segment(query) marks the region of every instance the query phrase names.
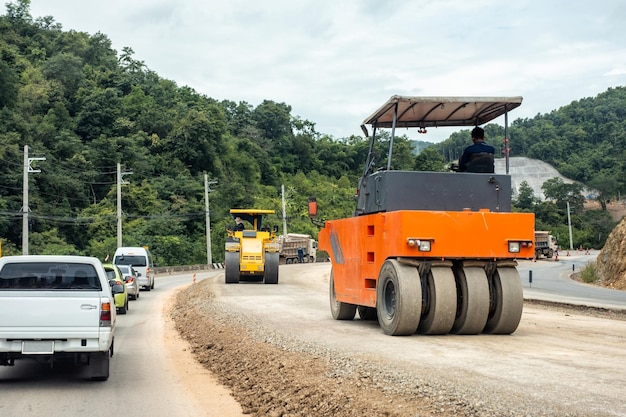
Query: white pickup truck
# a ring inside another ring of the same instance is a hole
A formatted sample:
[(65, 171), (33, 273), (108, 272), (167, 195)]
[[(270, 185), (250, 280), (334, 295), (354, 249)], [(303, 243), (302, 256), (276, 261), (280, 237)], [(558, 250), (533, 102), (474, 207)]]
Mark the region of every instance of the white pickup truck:
[(114, 339), (116, 315), (115, 303), (112, 294), (123, 291), (120, 284), (111, 287), (100, 260), (94, 257), (29, 255), (0, 257), (0, 366), (13, 366), (18, 359), (32, 359), (52, 366), (58, 360), (72, 360), (75, 364), (88, 366), (89, 376), (95, 380), (107, 380), (109, 376), (109, 363), (114, 351)]

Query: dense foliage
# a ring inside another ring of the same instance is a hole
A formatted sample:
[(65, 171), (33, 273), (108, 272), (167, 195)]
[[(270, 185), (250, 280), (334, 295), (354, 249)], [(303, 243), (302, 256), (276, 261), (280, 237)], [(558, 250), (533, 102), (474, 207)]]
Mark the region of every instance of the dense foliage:
[[(289, 232), (317, 234), (317, 228), (307, 217), (307, 197), (316, 196), (321, 218), (348, 217), (354, 208), (354, 191), (369, 149), (367, 139), (356, 136), (339, 139), (317, 132), (314, 123), (292, 115), (290, 105), (267, 100), (255, 107), (245, 102), (219, 101), (163, 78), (134, 58), (132, 48), (114, 51), (107, 36), (66, 30), (50, 16), (33, 19), (29, 12), (30, 0), (20, 0), (6, 5), (6, 14), (0, 17), (0, 230), (4, 254), (21, 253), (24, 159), (24, 145), (28, 145), (30, 158), (46, 157), (32, 164), (36, 172), (28, 173), (30, 253), (77, 253), (102, 257), (113, 253), (117, 245), (117, 167), (125, 173), (121, 194), (123, 245), (148, 245), (161, 265), (206, 263), (205, 177), (210, 180), (210, 218), (213, 261), (222, 261), (225, 227), (232, 222), (229, 208), (259, 208), (276, 210), (277, 215), (266, 220), (266, 225), (282, 227), (282, 189), (284, 185)], [(512, 122), (513, 153), (541, 159), (554, 164), (564, 175), (588, 184), (607, 197), (623, 190), (626, 90), (617, 87), (593, 99), (581, 100), (548, 115)], [(462, 131), (416, 155), (407, 137), (395, 138), (392, 168), (440, 171), (467, 146), (467, 132)], [(519, 209), (538, 211), (538, 221), (551, 226), (564, 220), (557, 196), (553, 202), (532, 202)], [(504, 136), (501, 126), (486, 125), (487, 140), (499, 146)], [(389, 139), (384, 133), (378, 145), (383, 155)], [(598, 214), (597, 223), (606, 221)]]
[[(594, 98), (585, 98), (543, 115), (538, 115), (531, 119), (518, 119), (513, 121), (508, 132), (510, 147), (509, 156), (523, 156), (544, 161), (555, 167), (563, 176), (575, 180), (577, 184), (563, 184), (551, 178), (543, 187), (547, 201), (527, 201), (521, 190), (517, 190), (518, 194), (515, 204), (521, 210), (536, 213), (536, 230), (551, 230), (569, 247), (567, 202), (570, 206), (569, 214), (572, 227), (572, 244), (577, 247), (601, 247), (615, 225), (611, 217), (606, 211), (606, 202), (620, 198), (626, 189), (626, 88), (622, 86), (609, 89)], [(449, 161), (458, 158), (466, 145), (469, 131), (461, 131), (453, 134), (446, 141), (433, 146)], [(500, 155), (504, 152), (505, 135), (504, 128), (495, 124), (488, 124), (485, 129), (486, 142), (494, 146)], [(583, 211), (584, 190), (591, 190), (602, 207), (601, 211)]]

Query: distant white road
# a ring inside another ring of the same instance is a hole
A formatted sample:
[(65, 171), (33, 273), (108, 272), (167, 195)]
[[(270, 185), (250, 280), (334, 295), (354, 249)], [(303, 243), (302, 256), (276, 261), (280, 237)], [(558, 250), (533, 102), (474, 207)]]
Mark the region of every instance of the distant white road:
[[(518, 268), (524, 289), (524, 298), (529, 299), (536, 299), (578, 305), (583, 305), (595, 307), (626, 310), (626, 291), (615, 290), (578, 282), (569, 278), (573, 272), (579, 272), (589, 263), (595, 261), (599, 251), (595, 250), (587, 254), (583, 251), (571, 251), (569, 256), (565, 252), (559, 255), (558, 260), (550, 259), (541, 259), (536, 262), (526, 261), (520, 262)], [(529, 280), (532, 275), (532, 284)]]

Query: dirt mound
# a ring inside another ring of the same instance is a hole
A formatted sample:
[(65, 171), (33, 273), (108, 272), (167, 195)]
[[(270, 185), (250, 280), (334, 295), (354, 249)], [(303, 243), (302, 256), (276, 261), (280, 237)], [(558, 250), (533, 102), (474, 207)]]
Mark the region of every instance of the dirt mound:
[(599, 277), (601, 285), (615, 289), (626, 290), (626, 219), (623, 219), (612, 231), (597, 258), (596, 263), (596, 273)]
[(300, 352), (292, 352), (271, 344), (259, 342), (249, 335), (245, 326), (237, 325), (232, 319), (223, 316), (219, 309), (215, 309), (215, 297), (205, 283), (198, 283), (178, 293), (175, 309), (170, 313), (181, 336), (188, 341), (197, 360), (219, 379), (220, 383), (229, 388), (245, 414), (253, 416), (286, 417), (304, 416), (367, 417), (418, 415), (424, 417), (435, 416), (444, 417), (453, 415), (422, 398), (391, 393), (375, 385), (368, 377), (339, 374), (333, 370), (329, 359), (323, 355), (311, 355)]
[[(621, 221), (626, 215), (626, 203), (623, 201), (612, 201), (606, 204), (607, 211), (611, 216), (614, 221)], [(586, 200), (584, 204), (584, 210), (600, 210), (601, 208), (600, 203), (596, 200)]]

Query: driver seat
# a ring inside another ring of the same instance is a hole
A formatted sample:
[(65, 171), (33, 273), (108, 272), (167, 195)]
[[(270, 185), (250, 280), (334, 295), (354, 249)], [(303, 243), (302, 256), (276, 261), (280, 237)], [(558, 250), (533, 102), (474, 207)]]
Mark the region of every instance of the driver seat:
[(468, 162), (466, 166), (466, 172), (477, 173), (495, 173), (494, 156), (490, 153), (482, 152), (480, 153), (476, 153), (471, 155)]

